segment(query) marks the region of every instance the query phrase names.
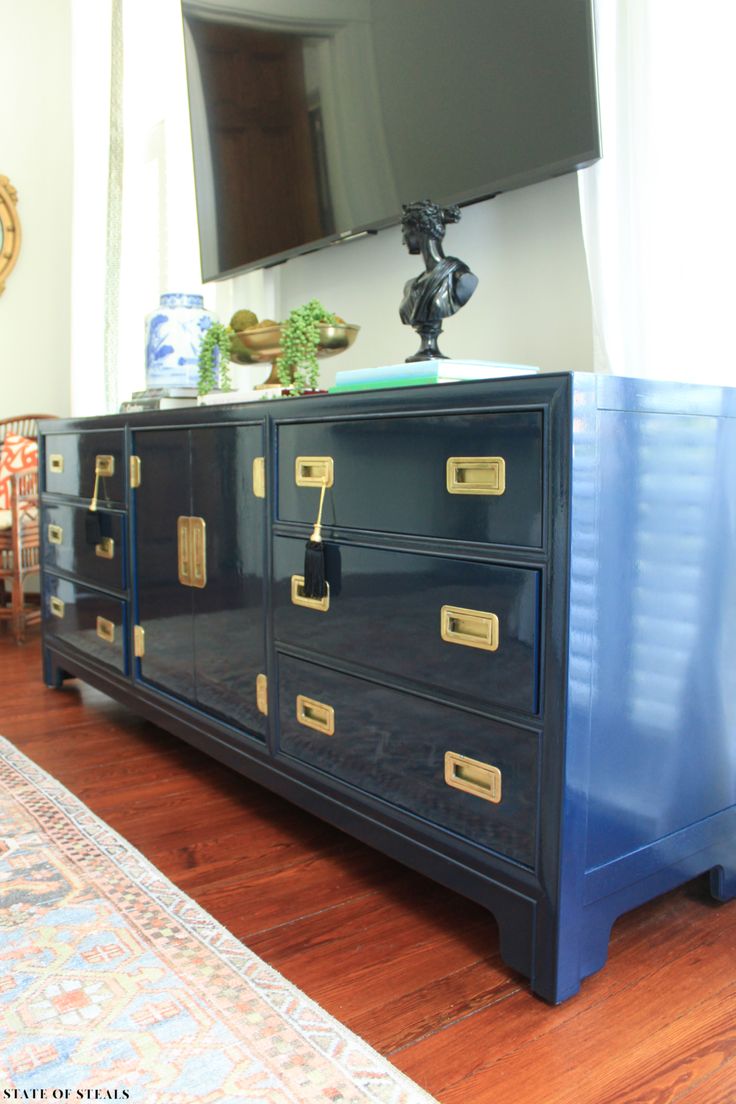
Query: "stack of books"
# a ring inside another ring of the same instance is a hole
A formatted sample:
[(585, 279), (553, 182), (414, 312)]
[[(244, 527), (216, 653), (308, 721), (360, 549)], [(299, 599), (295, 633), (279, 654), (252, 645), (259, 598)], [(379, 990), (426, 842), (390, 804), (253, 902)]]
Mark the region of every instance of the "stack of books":
[(150, 388), (146, 390), (134, 392), (131, 399), (123, 402), (120, 407), (120, 413), (132, 413), (161, 410), (175, 409), (197, 405), (197, 389), (186, 387), (172, 387), (168, 388)]
[(357, 391), (496, 378), (532, 374), (539, 371), (538, 367), (508, 363), (438, 359), (372, 368), (337, 372), (335, 385), (330, 389), (330, 394)]

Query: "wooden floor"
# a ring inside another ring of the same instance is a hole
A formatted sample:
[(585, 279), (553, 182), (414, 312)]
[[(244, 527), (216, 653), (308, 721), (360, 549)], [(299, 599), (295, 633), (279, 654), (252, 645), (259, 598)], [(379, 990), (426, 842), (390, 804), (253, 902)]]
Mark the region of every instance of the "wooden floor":
[(500, 962), (494, 921), (482, 909), (412, 873), (231, 772), (83, 684), (70, 681), (60, 693), (43, 688), (37, 641), (20, 648), (0, 637), (1, 732), (142, 851), (162, 871), (249, 946), (445, 1104), (723, 1104), (736, 1102), (736, 903), (719, 905), (708, 898), (704, 881), (695, 882), (624, 917), (615, 925), (608, 965), (564, 1005), (553, 1009), (531, 996), (524, 981)]

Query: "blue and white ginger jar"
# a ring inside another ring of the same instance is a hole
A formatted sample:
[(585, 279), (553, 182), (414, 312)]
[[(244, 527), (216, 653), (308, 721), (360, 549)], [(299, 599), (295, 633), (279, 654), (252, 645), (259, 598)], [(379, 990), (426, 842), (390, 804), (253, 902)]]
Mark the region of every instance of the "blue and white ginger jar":
[(197, 387), (199, 370), (198, 360), (203, 336), (216, 319), (215, 315), (204, 308), (203, 296), (194, 294), (168, 293), (160, 296), (160, 308), (146, 317), (146, 388)]

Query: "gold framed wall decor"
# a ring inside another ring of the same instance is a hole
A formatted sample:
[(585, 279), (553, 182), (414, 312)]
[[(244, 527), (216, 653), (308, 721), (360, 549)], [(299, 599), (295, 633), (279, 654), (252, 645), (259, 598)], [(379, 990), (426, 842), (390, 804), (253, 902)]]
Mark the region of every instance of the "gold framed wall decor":
[(4, 290), (6, 280), (16, 264), (20, 250), (21, 240), (21, 228), (17, 208), (17, 191), (11, 184), (7, 176), (0, 175), (0, 295)]

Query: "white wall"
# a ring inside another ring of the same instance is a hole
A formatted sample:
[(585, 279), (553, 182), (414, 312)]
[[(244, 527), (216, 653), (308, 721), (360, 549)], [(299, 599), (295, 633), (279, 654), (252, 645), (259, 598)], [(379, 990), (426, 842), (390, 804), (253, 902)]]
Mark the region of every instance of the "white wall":
[(0, 298), (0, 418), (26, 412), (65, 414), (69, 413), (70, 269), (72, 147), (70, 39), (70, 0), (0, 0), (0, 23), (3, 43), (2, 92), (0, 99), (0, 173), (7, 176), (18, 192), (18, 208), (22, 229), (22, 244), (19, 259)]
[[(445, 321), (440, 347), (446, 356), (459, 359), (495, 360), (536, 365), (545, 370), (592, 370), (593, 352), (592, 319), (575, 173), (515, 191), (464, 209), (461, 222), (446, 229), (445, 253), (461, 257), (479, 278), (479, 285), (471, 301), (455, 316)], [(361, 325), (361, 331), (352, 350), (322, 362), (321, 381), (329, 387), (337, 370), (400, 362), (417, 350), (419, 342), (412, 329), (400, 323), (398, 312), (404, 282), (421, 271), (421, 258), (410, 256), (402, 245), (398, 226), (376, 235), (291, 260), (271, 272), (275, 317), (284, 318), (292, 308), (314, 297), (347, 321)], [(221, 317), (227, 321), (229, 308), (250, 307), (259, 311), (252, 274), (218, 284), (217, 302)], [(263, 376), (263, 369), (253, 370), (253, 377)]]

